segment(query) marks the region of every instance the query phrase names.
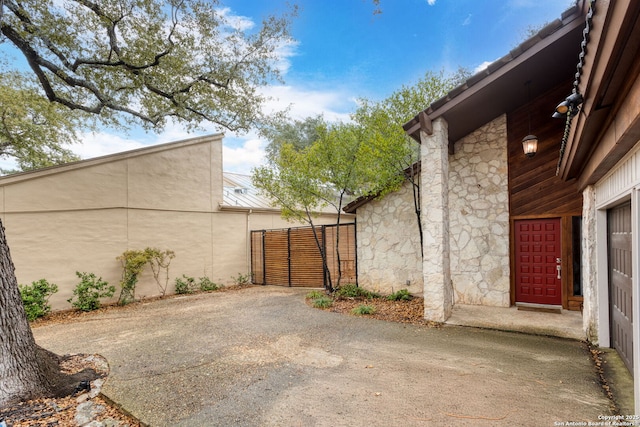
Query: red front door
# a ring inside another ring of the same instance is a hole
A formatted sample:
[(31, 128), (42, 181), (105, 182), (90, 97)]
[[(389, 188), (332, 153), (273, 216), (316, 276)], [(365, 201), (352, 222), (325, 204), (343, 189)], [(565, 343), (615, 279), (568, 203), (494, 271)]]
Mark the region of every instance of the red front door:
[(515, 221), (515, 260), (516, 302), (556, 305), (562, 305), (561, 292), (561, 241), (560, 218), (523, 220)]

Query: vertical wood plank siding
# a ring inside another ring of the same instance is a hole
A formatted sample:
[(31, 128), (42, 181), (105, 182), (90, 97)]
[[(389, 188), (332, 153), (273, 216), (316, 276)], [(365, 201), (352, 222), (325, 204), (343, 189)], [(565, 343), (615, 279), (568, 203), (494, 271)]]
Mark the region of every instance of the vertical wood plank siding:
[[(520, 219), (547, 218), (560, 218), (562, 225), (562, 304), (564, 308), (577, 310), (581, 308), (583, 297), (573, 295), (573, 245), (571, 221), (573, 216), (582, 216), (582, 194), (578, 189), (576, 180), (564, 181), (555, 174), (566, 120), (551, 118), (555, 106), (571, 92), (571, 81), (567, 81), (507, 114), (509, 197), (511, 228), (511, 241), (514, 242), (514, 221)], [(524, 155), (521, 142), (523, 137), (531, 133), (539, 138), (537, 155), (530, 159)], [(514, 247), (511, 243), (512, 272), (511, 277), (512, 300), (511, 304), (515, 303)], [(535, 80), (530, 83), (535, 86)]]
[[(295, 228), (272, 230), (260, 230), (251, 232), (251, 258), (252, 262), (251, 271), (254, 284), (287, 286), (296, 287), (324, 287), (326, 278), (324, 272), (321, 254), (319, 250), (311, 227), (300, 227)], [(356, 270), (356, 247), (355, 224), (342, 224), (339, 232), (340, 264), (342, 268), (342, 283), (356, 283), (357, 279)], [(334, 287), (338, 276), (338, 265), (336, 248), (337, 230), (337, 225), (315, 226), (318, 238), (327, 255), (327, 262)]]

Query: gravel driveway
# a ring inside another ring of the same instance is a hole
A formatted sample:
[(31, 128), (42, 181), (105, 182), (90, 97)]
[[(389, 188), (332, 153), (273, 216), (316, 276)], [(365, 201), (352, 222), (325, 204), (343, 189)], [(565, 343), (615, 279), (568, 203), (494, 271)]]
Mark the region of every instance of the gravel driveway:
[(57, 353), (100, 353), (110, 361), (111, 373), (103, 393), (142, 421), (153, 426), (511, 426), (552, 426), (559, 422), (598, 421), (598, 416), (609, 415), (609, 402), (599, 386), (591, 358), (584, 344), (568, 340), (450, 326), (436, 329), (341, 315), (313, 309), (304, 304), (305, 290), (273, 287), (255, 287), (242, 290), (196, 295), (147, 303), (139, 306), (90, 315), (72, 323), (35, 327), (34, 332), (38, 344)]

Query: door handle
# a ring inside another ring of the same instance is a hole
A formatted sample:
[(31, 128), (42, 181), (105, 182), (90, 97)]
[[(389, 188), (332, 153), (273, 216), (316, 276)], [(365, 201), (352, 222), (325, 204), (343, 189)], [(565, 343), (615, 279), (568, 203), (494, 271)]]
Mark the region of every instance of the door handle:
[(561, 279), (561, 266), (559, 265), (556, 266), (557, 272), (557, 279)]

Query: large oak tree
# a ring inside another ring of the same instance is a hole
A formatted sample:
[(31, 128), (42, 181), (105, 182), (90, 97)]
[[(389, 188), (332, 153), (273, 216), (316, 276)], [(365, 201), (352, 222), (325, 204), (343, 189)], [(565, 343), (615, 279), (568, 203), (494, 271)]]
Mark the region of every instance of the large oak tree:
[[(295, 8), (283, 15), (266, 17), (257, 29), (246, 18), (233, 16), (215, 0), (1, 0), (0, 5), (0, 32), (3, 43), (26, 61), (26, 69), (37, 82), (28, 88), (30, 95), (39, 94), (42, 98), (75, 112), (93, 115), (106, 125), (140, 124), (149, 129), (159, 129), (171, 121), (192, 129), (211, 122), (221, 129), (244, 131), (265, 126), (271, 118), (263, 113), (264, 98), (259, 87), (280, 79), (278, 65), (279, 49), (290, 40), (288, 30)], [(15, 401), (67, 392), (70, 383), (59, 371), (56, 357), (36, 345), (24, 312), (4, 231), (0, 223), (0, 407)], [(17, 101), (5, 105), (3, 99), (3, 107), (8, 115), (19, 115), (22, 104)], [(12, 127), (13, 131), (9, 136), (0, 135), (0, 143), (11, 138), (24, 145), (24, 134)], [(39, 117), (32, 108), (24, 113), (27, 121)], [(26, 149), (34, 147), (27, 142)]]

